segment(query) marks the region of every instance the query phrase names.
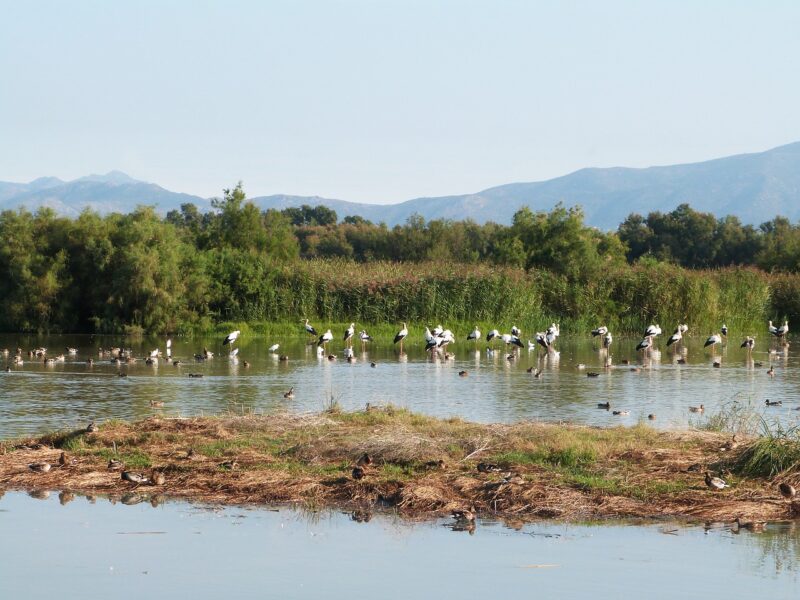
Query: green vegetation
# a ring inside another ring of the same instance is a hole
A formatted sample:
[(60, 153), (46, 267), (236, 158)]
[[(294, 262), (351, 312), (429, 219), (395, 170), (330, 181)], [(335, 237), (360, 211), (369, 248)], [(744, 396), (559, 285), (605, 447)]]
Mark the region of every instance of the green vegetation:
[(549, 212), (518, 211), (511, 226), (411, 219), (404, 225), (391, 228), (351, 216), (338, 223), (336, 212), (320, 206), (261, 212), (247, 200), (240, 184), (215, 201), (207, 214), (188, 204), (161, 219), (151, 208), (141, 207), (129, 214), (101, 216), (88, 210), (75, 219), (59, 217), (49, 209), (0, 212), (0, 292), (4, 300), (0, 331), (175, 333), (207, 332), (229, 325), (246, 333), (268, 333), (275, 323), (295, 323), (305, 316), (319, 322), (372, 324), (435, 323), (496, 326), (513, 321), (530, 332), (557, 320), (565, 331), (586, 329), (603, 322), (617, 332), (638, 331), (652, 321), (668, 329), (682, 321), (699, 330), (716, 329), (722, 321), (741, 331), (760, 332), (765, 321), (800, 318), (800, 228), (779, 217), (757, 229), (694, 211), (684, 204), (670, 214), (631, 215), (615, 234), (586, 227), (580, 209), (559, 206)]
[(789, 475), (797, 473), (800, 468), (800, 430), (797, 426), (786, 428), (778, 424), (772, 425), (762, 420), (763, 428), (763, 433), (739, 455), (733, 464), (732, 470), (738, 474), (751, 477), (773, 477), (777, 475)]

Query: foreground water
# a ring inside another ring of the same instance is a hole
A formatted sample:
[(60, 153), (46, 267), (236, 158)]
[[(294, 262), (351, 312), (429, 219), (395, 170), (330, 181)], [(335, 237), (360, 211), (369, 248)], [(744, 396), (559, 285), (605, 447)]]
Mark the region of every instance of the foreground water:
[(472, 535), (447, 528), (448, 521), (408, 524), (389, 515), (375, 514), (368, 523), (356, 523), (350, 515), (334, 512), (310, 513), (287, 508), (275, 509), (213, 508), (169, 501), (154, 508), (146, 503), (130, 506), (54, 493), (39, 501), (18, 492), (9, 492), (0, 501), (0, 559), (0, 598), (45, 598), (66, 597), (122, 598), (164, 597), (187, 598), (401, 598), (442, 596), (469, 598), (614, 598), (636, 596), (651, 598), (795, 598), (800, 532), (793, 524), (770, 524), (764, 533), (734, 532), (720, 523), (706, 527), (664, 523), (642, 526), (607, 524), (601, 526), (542, 523), (514, 529), (497, 522), (479, 521)]
[[(0, 348), (47, 346), (52, 356), (73, 345), (79, 352), (51, 365), (24, 356), (25, 363), (0, 374), (0, 438), (67, 427), (84, 426), (90, 420), (141, 418), (156, 413), (168, 415), (193, 415), (229, 412), (319, 411), (335, 401), (344, 409), (363, 408), (366, 403), (389, 403), (436, 416), (457, 416), (482, 422), (513, 421), (524, 419), (563, 420), (598, 425), (633, 424), (655, 414), (654, 427), (677, 428), (700, 424), (722, 408), (730, 409), (733, 402), (787, 425), (795, 424), (800, 413), (800, 359), (787, 348), (771, 354), (764, 344), (751, 356), (732, 342), (713, 352), (702, 348), (702, 339), (689, 339), (680, 351), (666, 350), (664, 340), (659, 341), (660, 350), (645, 355), (634, 351), (638, 339), (617, 339), (611, 352), (612, 368), (603, 369), (608, 356), (587, 338), (559, 339), (559, 354), (519, 349), (511, 361), (501, 343), (493, 356), (487, 356), (485, 343), (476, 346), (462, 340), (448, 348), (457, 355), (454, 360), (435, 360), (425, 353), (421, 342), (407, 343), (402, 354), (389, 340), (373, 342), (364, 352), (356, 343), (356, 363), (345, 362), (338, 338), (328, 350), (339, 357), (335, 362), (319, 357), (305, 339), (239, 339), (239, 358), (231, 360), (220, 339), (174, 340), (173, 355), (185, 363), (178, 367), (163, 359), (157, 367), (145, 365), (144, 359), (154, 347), (164, 349), (164, 341), (80, 336), (50, 336), (46, 338), (1, 336)], [(136, 364), (119, 366), (98, 357), (98, 347), (129, 347), (140, 359)], [(192, 357), (206, 346), (217, 354), (212, 360), (197, 362)], [(596, 407), (599, 402), (611, 402), (612, 408), (630, 412), (619, 417)], [(703, 414), (689, 412), (689, 406), (705, 405)], [(542, 369), (539, 379), (526, 371), (531, 367)], [(781, 401), (783, 405), (767, 408), (764, 400)], [(267, 352), (271, 343), (281, 343), (277, 353)], [(295, 388), (292, 400), (283, 397), (288, 388)], [(188, 378), (188, 373), (203, 373), (203, 378)], [(164, 402), (155, 410), (150, 402)], [(598, 377), (587, 377), (588, 372), (600, 373)], [(774, 378), (766, 373), (774, 365)]]

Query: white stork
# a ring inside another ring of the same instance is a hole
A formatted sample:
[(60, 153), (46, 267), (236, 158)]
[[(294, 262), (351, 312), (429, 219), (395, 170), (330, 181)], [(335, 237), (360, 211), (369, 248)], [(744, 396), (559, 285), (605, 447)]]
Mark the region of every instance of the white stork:
[(477, 344), (481, 337), (481, 333), (477, 325), (476, 325), (471, 333), (468, 334), (467, 339), (469, 341), (474, 341), (477, 347)]
[(636, 347), (636, 351), (646, 351), (652, 347), (653, 340), (651, 336), (646, 336)]
[(280, 345), (281, 344), (277, 343), (272, 345), (268, 348), (268, 352), (272, 353), (276, 353), (280, 346)]
[(440, 323), (433, 329), (432, 334), (437, 337), (441, 335), (444, 330)]
[(535, 335), (536, 344), (537, 343), (540, 345), (546, 350), (550, 351), (550, 344), (547, 339), (548, 337), (545, 332), (537, 332)]
[(608, 328), (605, 326), (601, 326), (591, 331), (591, 333), (592, 337), (603, 336), (605, 336), (608, 332)]
[(511, 334), (517, 337), (520, 337), (521, 333), (522, 333), (520, 329), (514, 325), (511, 329)]
[(712, 353), (714, 353), (716, 344), (721, 343), (722, 339), (720, 334), (713, 334), (707, 338), (704, 344), (704, 348), (711, 346), (712, 348)]
[(365, 344), (374, 340), (373, 339), (366, 331), (367, 330), (361, 330), (359, 333), (359, 337), (361, 342), (362, 348), (362, 352), (365, 347)]
[(603, 348), (608, 349), (613, 341), (613, 338), (611, 332), (607, 331), (606, 332), (602, 342)]
[(440, 348), (445, 348), (449, 344), (455, 342), (455, 338), (451, 330), (447, 329), (439, 334), (438, 338), (437, 347)]
[(667, 341), (667, 348), (677, 343), (682, 341), (682, 335), (681, 326), (679, 325), (674, 332)]
[(498, 338), (500, 337), (500, 333), (497, 329), (493, 329), (487, 333), (486, 340), (487, 342), (491, 342), (493, 339)]
[(652, 338), (661, 334), (662, 330), (658, 324), (652, 325), (651, 323), (646, 329), (644, 333), (644, 337), (650, 337)]
[(351, 323), (349, 327), (345, 331), (343, 336), (343, 340), (347, 346), (352, 344), (351, 341), (355, 333), (354, 323)]
[(403, 322), (403, 326), (401, 330), (397, 332), (392, 343), (396, 344), (400, 341), (400, 349), (401, 355), (403, 350), (403, 343), (404, 339), (408, 336), (408, 331), (406, 322)]
[(770, 320), (768, 323), (768, 327), (769, 333), (776, 337), (780, 337), (778, 335), (778, 329), (774, 326), (772, 321)]
[(171, 353), (172, 341), (169, 337), (166, 341), (166, 354), (167, 358), (171, 358)]
[(239, 330), (235, 330), (227, 335), (223, 342), (223, 345), (226, 345), (233, 344), (239, 336), (241, 332)]
[(304, 325), (306, 332), (310, 335), (314, 336), (318, 336), (318, 334), (315, 328), (311, 325), (310, 324), (308, 319), (304, 319)]
[(740, 348), (746, 348), (749, 355), (751, 353), (754, 347), (755, 343), (755, 339), (751, 336), (747, 336), (743, 342), (741, 343)]
[(319, 336), (318, 342), (318, 346), (325, 348), (328, 342), (333, 341), (333, 334), (329, 328), (325, 333)]
[(785, 321), (783, 325), (777, 329), (777, 336), (781, 338), (785, 336), (788, 332), (789, 330), (788, 321)]
[(501, 337), (502, 340), (507, 346), (511, 344), (515, 345), (521, 348), (524, 347), (520, 339), (516, 336), (512, 334), (503, 334)]
[(722, 336), (727, 338), (728, 333), (728, 329), (726, 325), (727, 324), (723, 324), (720, 331)]

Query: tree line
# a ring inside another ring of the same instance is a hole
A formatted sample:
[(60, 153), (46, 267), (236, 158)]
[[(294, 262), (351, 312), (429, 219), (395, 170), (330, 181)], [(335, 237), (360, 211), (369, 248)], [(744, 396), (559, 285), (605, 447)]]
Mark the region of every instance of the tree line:
[[(404, 276), (414, 279), (414, 264), (464, 264), (506, 269), (504, 277), (523, 278), (546, 272), (571, 285), (582, 285), (629, 266), (665, 263), (691, 268), (707, 268), (740, 265), (791, 272), (800, 270), (800, 228), (780, 216), (757, 227), (742, 224), (734, 217), (717, 218), (682, 205), (669, 213), (631, 214), (614, 233), (586, 226), (581, 209), (558, 206), (545, 213), (519, 209), (510, 225), (410, 218), (402, 225), (391, 227), (348, 215), (340, 221), (334, 210), (321, 206), (262, 211), (247, 199), (240, 183), (212, 202), (212, 209), (206, 213), (189, 203), (163, 217), (149, 207), (139, 207), (129, 214), (100, 215), (87, 209), (77, 218), (61, 217), (45, 207), (32, 214), (24, 209), (3, 211), (0, 216), (0, 288), (3, 300), (0, 331), (166, 332), (208, 327), (226, 320), (258, 321), (272, 318), (312, 316), (309, 311), (323, 312), (326, 288), (341, 289), (336, 268), (308, 270), (310, 259), (335, 260), (333, 264), (382, 262), (407, 265)], [(319, 297), (312, 300), (296, 297), (300, 291)], [(319, 284), (319, 277), (330, 277), (329, 287)]]

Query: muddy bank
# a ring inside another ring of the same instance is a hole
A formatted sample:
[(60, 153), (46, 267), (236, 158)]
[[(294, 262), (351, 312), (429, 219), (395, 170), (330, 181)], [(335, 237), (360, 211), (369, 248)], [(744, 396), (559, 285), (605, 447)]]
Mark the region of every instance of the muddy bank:
[[(335, 411), (311, 415), (175, 418), (154, 417), (134, 423), (102, 422), (96, 432), (72, 431), (0, 444), (0, 489), (46, 489), (121, 496), (132, 491), (228, 504), (301, 503), (312, 507), (335, 506), (364, 511), (376, 505), (393, 507), (408, 518), (428, 518), (463, 509), (523, 521), (545, 518), (576, 519), (607, 517), (674, 517), (708, 520), (781, 520), (800, 514), (800, 502), (783, 500), (777, 488), (778, 482), (799, 483), (786, 475), (776, 479), (738, 477), (729, 470), (753, 440), (732, 441), (730, 435), (705, 432), (660, 432), (643, 425), (630, 428), (600, 428), (550, 423), (478, 424), (455, 419), (438, 419), (388, 407), (349, 413)], [(725, 478), (730, 487), (720, 491), (709, 490), (704, 481), (705, 469)], [(122, 470), (144, 476), (142, 484), (122, 479)], [(34, 463), (54, 465), (46, 472), (35, 472), (28, 467)]]

